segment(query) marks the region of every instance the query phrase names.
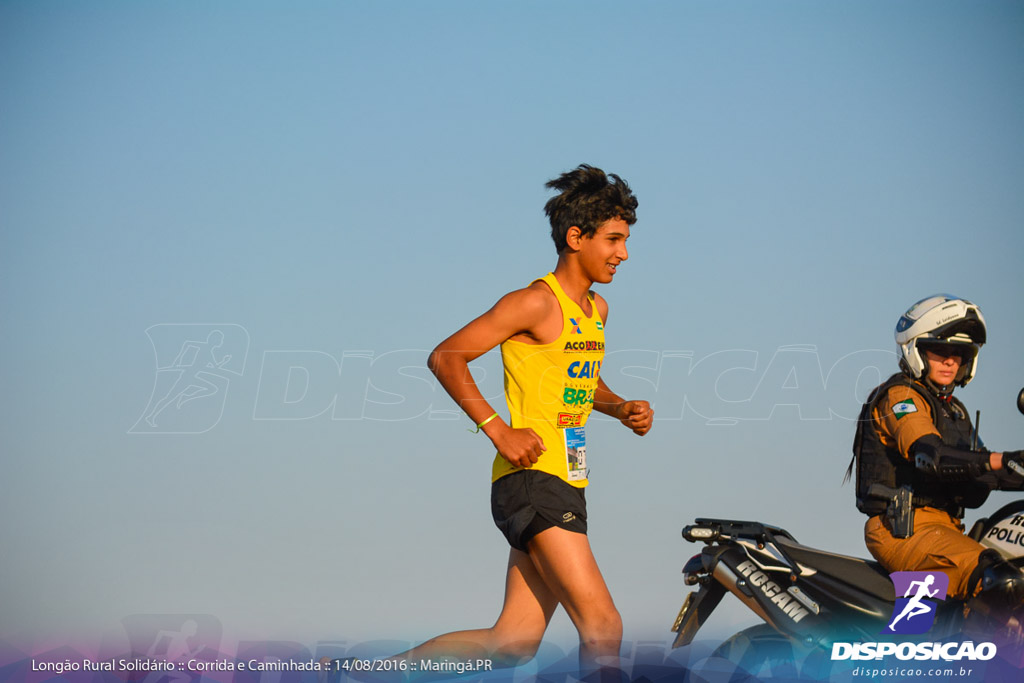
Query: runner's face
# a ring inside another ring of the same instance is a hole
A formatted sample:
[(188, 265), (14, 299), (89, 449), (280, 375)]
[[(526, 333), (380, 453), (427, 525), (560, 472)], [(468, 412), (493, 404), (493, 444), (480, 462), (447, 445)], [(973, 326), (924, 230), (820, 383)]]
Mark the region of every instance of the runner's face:
[(613, 218), (601, 224), (592, 236), (585, 237), (580, 240), (581, 261), (588, 276), (593, 282), (608, 283), (612, 281), (619, 264), (628, 258), (626, 243), (630, 233), (629, 225), (619, 218)]
[(950, 352), (945, 352), (938, 353), (932, 350), (924, 350), (925, 355), (929, 368), (928, 378), (939, 385), (944, 386), (952, 384), (956, 377), (962, 363), (961, 357)]

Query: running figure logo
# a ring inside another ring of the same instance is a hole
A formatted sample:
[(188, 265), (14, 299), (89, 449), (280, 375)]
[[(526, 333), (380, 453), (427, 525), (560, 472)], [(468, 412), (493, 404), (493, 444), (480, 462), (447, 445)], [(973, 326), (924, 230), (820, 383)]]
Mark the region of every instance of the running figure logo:
[(933, 626), (937, 602), (945, 599), (948, 591), (949, 576), (939, 570), (935, 572), (895, 572), (890, 574), (897, 596), (890, 623), (881, 633), (888, 634), (901, 634), (908, 635), (925, 633)]
[(145, 330), (154, 348), (156, 370), (153, 391), (144, 411), (129, 433), (162, 433), (193, 434), (206, 432), (218, 423), (223, 413), (231, 376), (242, 376), (249, 344), (248, 331), (237, 325), (159, 324)]
[(211, 615), (196, 614), (174, 615), (151, 615), (139, 614), (123, 618), (122, 622), (130, 651), (124, 658), (130, 662), (147, 661), (175, 665), (171, 670), (162, 669), (121, 674), (120, 680), (135, 681), (139, 683), (189, 683), (211, 679), (188, 669), (188, 660), (209, 662), (224, 658), (218, 650), (222, 634), (221, 622)]

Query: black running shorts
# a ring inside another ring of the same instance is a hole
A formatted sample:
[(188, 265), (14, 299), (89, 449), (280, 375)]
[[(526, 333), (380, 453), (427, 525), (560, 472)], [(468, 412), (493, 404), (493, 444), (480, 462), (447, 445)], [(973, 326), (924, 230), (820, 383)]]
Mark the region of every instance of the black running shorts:
[(571, 486), (557, 477), (540, 471), (523, 470), (502, 477), (492, 484), (491, 503), (493, 519), (512, 547), (527, 553), (527, 543), (535, 536), (546, 529), (556, 526), (578, 533), (586, 534), (587, 530), (585, 493), (583, 488)]

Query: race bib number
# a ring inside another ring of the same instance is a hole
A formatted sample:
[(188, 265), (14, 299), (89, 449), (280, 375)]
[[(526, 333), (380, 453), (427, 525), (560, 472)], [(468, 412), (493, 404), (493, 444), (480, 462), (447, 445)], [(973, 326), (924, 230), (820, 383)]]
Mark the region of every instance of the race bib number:
[(585, 427), (564, 428), (565, 449), (567, 466), (567, 479), (572, 482), (587, 479)]

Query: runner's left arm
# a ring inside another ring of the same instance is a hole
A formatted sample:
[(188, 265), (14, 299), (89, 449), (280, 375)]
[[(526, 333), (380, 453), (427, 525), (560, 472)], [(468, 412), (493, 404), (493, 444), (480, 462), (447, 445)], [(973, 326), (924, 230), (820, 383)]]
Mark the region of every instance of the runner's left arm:
[(604, 380), (599, 378), (594, 400), (594, 409), (617, 419), (639, 436), (645, 435), (650, 429), (652, 425), (654, 412), (651, 408), (649, 402), (644, 400), (624, 400), (616, 394), (605, 384)]

